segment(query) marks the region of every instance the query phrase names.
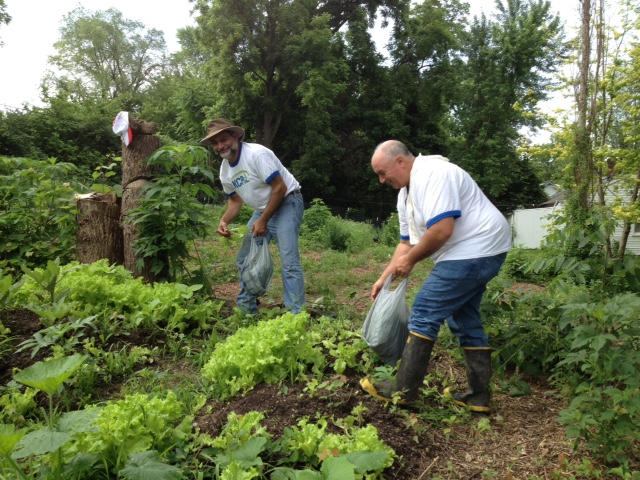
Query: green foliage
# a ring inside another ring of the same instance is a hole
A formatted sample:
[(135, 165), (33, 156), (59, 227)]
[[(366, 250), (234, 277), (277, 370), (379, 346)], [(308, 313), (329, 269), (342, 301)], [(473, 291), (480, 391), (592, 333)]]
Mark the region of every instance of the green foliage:
[(74, 253), (76, 224), (75, 214), (74, 189), (80, 190), (80, 186), (74, 183), (73, 176), (78, 169), (69, 163), (59, 163), (54, 159), (44, 161), (16, 158), (0, 157), (0, 237), (4, 240), (0, 245), (0, 268), (10, 272), (19, 270), (20, 266), (31, 267), (45, 265), (47, 261), (59, 257), (64, 261), (68, 261)]
[(323, 241), (325, 247), (338, 251), (344, 252), (348, 250), (349, 241), (351, 233), (345, 221), (335, 217), (333, 217), (326, 223)]
[(129, 455), (150, 450), (166, 451), (184, 436), (184, 431), (190, 432), (190, 417), (184, 417), (183, 407), (173, 392), (169, 390), (164, 397), (141, 394), (130, 395), (122, 400), (110, 401), (104, 407), (100, 408), (92, 430), (76, 435), (73, 444), (65, 451), (69, 455), (83, 453), (98, 454), (108, 462), (110, 467), (117, 471), (123, 467)]
[(544, 284), (553, 278), (552, 272), (539, 270), (539, 271), (529, 268), (533, 263), (549, 256), (553, 253), (548, 250), (535, 250), (520, 248), (514, 248), (508, 252), (507, 257), (502, 267), (501, 272), (516, 281), (539, 284)]
[(80, 343), (80, 339), (87, 334), (87, 329), (96, 330), (96, 326), (93, 322), (95, 316), (91, 316), (83, 319), (64, 321), (49, 325), (49, 326), (36, 332), (33, 337), (22, 342), (16, 352), (31, 349), (31, 355), (32, 359), (41, 349), (48, 349), (56, 346), (59, 350), (65, 354), (69, 354), (73, 353)]
[(368, 366), (360, 364), (361, 354), (368, 349), (362, 337), (360, 330), (354, 327), (352, 323), (343, 319), (336, 319), (328, 317), (321, 317), (312, 325), (309, 333), (316, 344), (321, 344), (333, 359), (332, 368), (338, 374), (344, 373), (347, 368), (361, 368), (362, 372), (366, 371)]
[(491, 344), (496, 351), (501, 371), (508, 367), (516, 367), (531, 375), (541, 375), (551, 373), (569, 343), (559, 329), (558, 320), (561, 314), (561, 308), (576, 291), (564, 285), (551, 285), (548, 290), (536, 293), (532, 292), (525, 294), (517, 292), (506, 292), (498, 282), (491, 283), (481, 308), (486, 330), (491, 339)]
[[(162, 147), (147, 160), (148, 165), (161, 165), (165, 172), (155, 177), (155, 181), (143, 189), (144, 196), (138, 207), (128, 212), (126, 221), (136, 224), (141, 231), (134, 247), (134, 251), (139, 259), (136, 266), (141, 271), (147, 264), (155, 276), (167, 271), (170, 278), (176, 279), (179, 273), (186, 273), (186, 263), (190, 256), (188, 243), (204, 236), (210, 223), (210, 217), (204, 213), (204, 207), (198, 200), (199, 195), (203, 194), (210, 198), (215, 196), (210, 184), (200, 182), (190, 183), (195, 178), (201, 177), (213, 183), (213, 175), (205, 166), (207, 155), (205, 148), (184, 145)], [(162, 259), (168, 257), (169, 266)]]
[(398, 215), (396, 212), (393, 212), (383, 224), (381, 228), (380, 235), (380, 240), (382, 244), (393, 247), (397, 246), (400, 241), (400, 229)]
[[(177, 283), (157, 283), (153, 285), (144, 284), (140, 278), (136, 279), (122, 266), (109, 265), (108, 260), (102, 260), (89, 265), (81, 265), (74, 263), (61, 267), (63, 277), (58, 284), (60, 289), (67, 291), (64, 306), (78, 318), (97, 316), (103, 321), (95, 321), (96, 326), (108, 335), (113, 332), (108, 326), (118, 327), (116, 320), (120, 316), (127, 328), (147, 328), (158, 327), (173, 331), (182, 331), (189, 326), (204, 329), (211, 329), (211, 323), (219, 311), (220, 302), (200, 299), (195, 294), (202, 286), (189, 286)], [(29, 278), (15, 295), (12, 305), (27, 304), (35, 304), (44, 291), (36, 282)]]
[(326, 226), (330, 219), (333, 217), (330, 210), (320, 198), (314, 198), (311, 202), (311, 206), (305, 210), (303, 220), (301, 227), (301, 236), (312, 240), (316, 240), (322, 238)]
[(179, 480), (183, 478), (182, 471), (178, 468), (167, 464), (163, 462), (161, 457), (157, 451), (147, 451), (143, 452), (138, 452), (130, 455), (128, 465), (119, 472), (125, 480)]
[[(12, 18), (8, 13), (6, 9), (6, 5), (5, 0), (0, 0), (0, 24), (5, 23), (3, 24), (7, 25), (11, 22)], [(0, 42), (0, 47), (3, 45), (1, 41)]]
[(564, 305), (560, 327), (566, 330), (570, 346), (554, 375), (557, 380), (567, 384), (572, 402), (560, 415), (560, 421), (567, 425), (567, 435), (578, 443), (584, 443), (591, 453), (608, 462), (616, 461), (623, 465), (628, 465), (629, 459), (639, 457), (638, 442), (640, 435), (637, 426), (640, 421), (640, 380), (637, 373), (640, 368), (640, 330), (636, 320), (640, 312), (640, 298), (634, 294), (623, 294), (599, 301), (585, 296), (582, 301)]
[[(11, 304), (14, 293), (18, 291), (26, 279), (24, 277), (18, 281), (14, 283), (12, 275), (4, 275), (0, 268), (0, 314), (7, 309), (7, 305)], [(0, 319), (2, 318), (0, 315)]]
[(32, 388), (25, 388), (23, 393), (19, 388), (8, 388), (5, 393), (0, 396), (0, 421), (11, 423), (18, 425), (24, 423), (25, 419), (25, 415), (35, 409), (36, 405), (35, 398), (37, 390)]
[[(571, 404), (561, 412), (559, 420), (567, 426), (567, 435), (575, 440), (575, 446), (584, 445), (590, 453), (608, 463), (616, 461), (622, 470), (628, 469), (630, 459), (638, 456), (638, 435), (636, 426), (640, 420), (640, 383), (637, 377), (640, 360), (638, 352), (640, 333), (636, 319), (640, 311), (640, 300), (636, 293), (611, 293), (634, 288), (637, 268), (636, 259), (626, 259), (628, 269), (622, 268), (618, 260), (607, 260), (597, 254), (599, 249), (593, 245), (593, 236), (582, 233), (582, 241), (572, 244), (579, 249), (591, 246), (591, 255), (586, 259), (560, 256), (536, 260), (523, 270), (543, 271), (553, 270), (555, 277), (543, 292), (524, 295), (497, 289), (490, 290), (487, 301), (482, 305), (492, 343), (504, 365), (511, 364), (531, 374), (551, 373), (553, 379), (571, 399)], [(526, 394), (528, 385), (516, 382), (502, 386), (514, 395)], [(597, 268), (598, 276), (591, 274)]]
[(123, 110), (133, 110), (142, 104), (144, 90), (161, 74), (168, 63), (166, 56), (166, 47), (162, 32), (154, 29), (146, 30), (141, 22), (124, 19), (121, 12), (113, 8), (103, 11), (92, 12), (79, 6), (64, 17), (60, 30), (60, 38), (54, 45), (57, 53), (50, 57), (50, 61), (60, 75), (49, 79), (49, 86), (76, 99), (86, 100), (92, 98), (117, 99), (121, 102)]
[(46, 362), (38, 362), (14, 375), (14, 380), (30, 387), (35, 388), (44, 392), (51, 397), (66, 380), (80, 367), (87, 357), (82, 355), (71, 355), (73, 356), (50, 360)]
[[(73, 165), (78, 169), (77, 178), (86, 179), (90, 177), (96, 165), (103, 165), (110, 158), (121, 155), (122, 145), (121, 139), (112, 132), (113, 114), (122, 108), (111, 99), (93, 99), (81, 102), (70, 101), (64, 94), (60, 94), (61, 98), (47, 98), (48, 104), (46, 108), (34, 107), (6, 113), (0, 112), (0, 155), (27, 158), (37, 161), (45, 161), (50, 158)], [(73, 177), (66, 177), (64, 181), (70, 182)]]
[(122, 184), (112, 185), (109, 184), (111, 178), (112, 179), (118, 175), (117, 168), (122, 160), (122, 157), (114, 157), (112, 162), (107, 165), (98, 165), (92, 174), (92, 178), (95, 183), (91, 187), (92, 191), (99, 193), (106, 194), (114, 193), (121, 198), (122, 195)]
[(305, 212), (300, 234), (304, 239), (323, 247), (342, 252), (359, 253), (372, 245), (373, 240), (376, 236), (376, 231), (371, 224), (346, 220), (332, 215), (330, 210), (321, 199), (316, 198), (311, 202), (311, 206)]
[(605, 248), (606, 240), (600, 215), (595, 215), (586, 220), (581, 224), (569, 221), (569, 216), (560, 215), (553, 221), (565, 228), (555, 228), (546, 238), (545, 255), (529, 264), (525, 270), (525, 274), (543, 275), (551, 277), (556, 280), (563, 279), (578, 284), (586, 285), (595, 292), (605, 292), (612, 294), (637, 291), (640, 287), (640, 260), (634, 256), (629, 256), (621, 259), (607, 256)]
[(275, 383), (288, 379), (292, 381), (305, 371), (309, 363), (318, 369), (324, 361), (321, 353), (314, 349), (307, 331), (310, 316), (305, 313), (295, 314), (287, 313), (277, 318), (261, 322), (257, 325), (238, 329), (234, 334), (218, 345), (211, 358), (202, 370), (202, 376), (210, 382), (212, 391), (215, 396), (223, 399), (253, 388), (258, 382)]
[(243, 203), (243, 204), (238, 214), (232, 223), (236, 224), (247, 225), (254, 213), (254, 211), (247, 205)]
[[(286, 428), (281, 439), (277, 442), (276, 449), (287, 453), (287, 457), (283, 459), (283, 463), (307, 463), (318, 467), (322, 458), (343, 456), (357, 467), (357, 473), (364, 473), (375, 474), (392, 465), (396, 455), (393, 449), (387, 446), (379, 440), (376, 429), (371, 425), (365, 427), (345, 426), (345, 434), (336, 434), (327, 432), (328, 421), (324, 418), (320, 418), (316, 423), (310, 423), (308, 418), (300, 419), (295, 427)], [(355, 453), (359, 453), (366, 457), (366, 462), (360, 462), (358, 457)]]

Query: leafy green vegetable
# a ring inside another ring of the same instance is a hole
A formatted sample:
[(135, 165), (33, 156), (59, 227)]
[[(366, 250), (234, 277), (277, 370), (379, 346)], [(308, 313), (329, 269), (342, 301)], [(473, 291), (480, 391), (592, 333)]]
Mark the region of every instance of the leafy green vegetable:
[(238, 329), (236, 333), (217, 346), (209, 361), (203, 368), (202, 373), (205, 378), (211, 381), (214, 395), (223, 398), (228, 398), (240, 392), (249, 390), (261, 382), (273, 384), (281, 381), (288, 377), (293, 380), (306, 369), (306, 365), (311, 364), (317, 369), (324, 364), (324, 358), (319, 350), (315, 349), (307, 330), (309, 315), (305, 313), (294, 314), (289, 313), (250, 327)]

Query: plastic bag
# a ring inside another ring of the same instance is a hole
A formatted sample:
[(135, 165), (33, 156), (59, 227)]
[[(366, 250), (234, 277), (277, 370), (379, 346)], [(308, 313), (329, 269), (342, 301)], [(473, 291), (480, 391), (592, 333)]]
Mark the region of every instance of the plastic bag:
[(265, 294), (268, 289), (272, 279), (274, 271), (273, 263), (268, 243), (264, 237), (259, 244), (253, 234), (248, 234), (243, 241), (247, 241), (247, 237), (251, 237), (251, 243), (249, 252), (244, 261), (241, 273), (241, 279), (245, 286), (246, 291), (252, 295), (257, 296)]
[(363, 339), (381, 358), (387, 364), (394, 366), (401, 357), (404, 349), (409, 332), (408, 327), (408, 322), (410, 311), (405, 299), (408, 279), (404, 279), (394, 291), (390, 289), (393, 277), (389, 275), (368, 313), (363, 326)]

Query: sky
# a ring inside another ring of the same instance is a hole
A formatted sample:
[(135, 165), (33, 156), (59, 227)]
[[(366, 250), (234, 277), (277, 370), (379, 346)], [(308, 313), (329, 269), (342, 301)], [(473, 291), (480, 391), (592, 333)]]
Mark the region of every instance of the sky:
[[(149, 28), (154, 28), (163, 32), (169, 51), (177, 51), (179, 47), (176, 35), (178, 29), (196, 23), (190, 12), (193, 5), (187, 0), (173, 0), (169, 2), (159, 2), (155, 0), (5, 0), (7, 11), (12, 18), (10, 25), (0, 25), (0, 39), (4, 44), (0, 49), (0, 110), (17, 109), (26, 103), (42, 107), (39, 97), (39, 84), (47, 68), (47, 58), (55, 53), (53, 45), (59, 38), (59, 30), (63, 17), (79, 5), (94, 12), (114, 8), (120, 11), (126, 19), (139, 21)], [(570, 22), (576, 20), (578, 0), (552, 0), (553, 9), (559, 11), (562, 17)], [(493, 0), (467, 0), (471, 7), (471, 13), (476, 15), (482, 12), (490, 16)], [(373, 34), (378, 38), (385, 38), (385, 33), (379, 31)]]
[(0, 49), (0, 109), (21, 107), (23, 103), (41, 106), (38, 87), (47, 67), (48, 57), (56, 53), (52, 45), (59, 39), (59, 30), (63, 17), (80, 5), (94, 12), (114, 8), (120, 11), (126, 19), (139, 21), (147, 27), (162, 31), (169, 50), (177, 51), (179, 47), (176, 35), (178, 29), (196, 23), (190, 13), (192, 6), (188, 0), (172, 0), (168, 2), (160, 2), (154, 0), (5, 0), (7, 11), (12, 18), (10, 25), (0, 25), (0, 39), (4, 44)]

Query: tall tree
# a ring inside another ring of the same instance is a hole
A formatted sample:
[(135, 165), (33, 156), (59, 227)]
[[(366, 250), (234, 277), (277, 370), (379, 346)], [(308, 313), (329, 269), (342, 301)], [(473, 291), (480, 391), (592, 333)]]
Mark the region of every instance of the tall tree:
[(141, 22), (125, 19), (119, 11), (115, 9), (94, 12), (78, 7), (64, 17), (60, 31), (60, 38), (54, 45), (58, 53), (49, 58), (49, 62), (63, 74), (51, 75), (47, 84), (54, 87), (55, 94), (63, 91), (72, 99), (85, 99), (90, 98), (111, 99), (120, 98), (123, 108), (135, 111), (140, 105), (143, 92), (157, 79), (161, 76), (167, 64), (166, 47), (162, 32), (154, 29), (146, 29)]
[[(374, 14), (378, 7), (393, 7), (399, 0), (377, 0), (350, 2), (337, 1), (327, 2), (295, 0), (284, 2), (273, 0), (196, 0), (196, 7), (201, 15), (197, 17), (199, 41), (211, 50), (213, 57), (206, 72), (214, 82), (219, 101), (211, 108), (211, 113), (243, 121), (258, 142), (271, 147), (286, 116), (295, 116), (300, 85), (307, 79), (308, 70), (295, 63), (291, 50), (298, 50), (304, 39), (312, 30), (324, 39), (324, 29), (336, 34), (345, 21), (349, 21), (360, 5), (366, 5), (367, 11)], [(317, 69), (324, 60), (311, 51), (304, 61), (311, 68)], [(323, 15), (327, 15), (325, 23), (316, 21)], [(307, 45), (314, 50), (317, 43), (311, 42)]]
[(402, 122), (406, 128), (403, 140), (414, 150), (432, 153), (447, 154), (450, 133), (448, 123), (449, 113), (456, 82), (451, 80), (460, 78), (460, 57), (468, 11), (468, 5), (458, 0), (426, 0), (404, 9), (395, 22), (393, 36), (389, 48), (393, 64), (391, 69), (395, 87), (405, 107), (405, 114)]
[(491, 200), (504, 211), (512, 210), (519, 205), (535, 203), (545, 198), (541, 189), (525, 184), (535, 179), (523, 156), (517, 154), (519, 131), (522, 127), (540, 127), (541, 119), (536, 113), (535, 108), (538, 102), (547, 98), (546, 88), (551, 82), (550, 74), (556, 71), (559, 59), (564, 50), (562, 43), (563, 32), (559, 17), (551, 13), (549, 0), (507, 0), (504, 4), (498, 0), (495, 20), (488, 20), (484, 15), (473, 20), (465, 50), (467, 59), (466, 70), (460, 82), (459, 96), (455, 108), (458, 135), (452, 158), (471, 173)]
[(196, 39), (196, 29), (192, 27), (186, 27), (178, 30), (178, 39), (182, 49), (171, 56), (171, 66), (166, 70), (162, 78), (154, 83), (148, 91), (148, 95), (141, 112), (141, 117), (158, 123), (160, 133), (164, 136), (169, 136), (175, 140), (187, 143), (196, 141), (203, 137), (205, 132), (203, 127), (207, 119), (206, 110), (216, 102), (217, 97), (211, 83), (201, 72), (203, 67), (211, 58), (209, 50), (204, 48)]

